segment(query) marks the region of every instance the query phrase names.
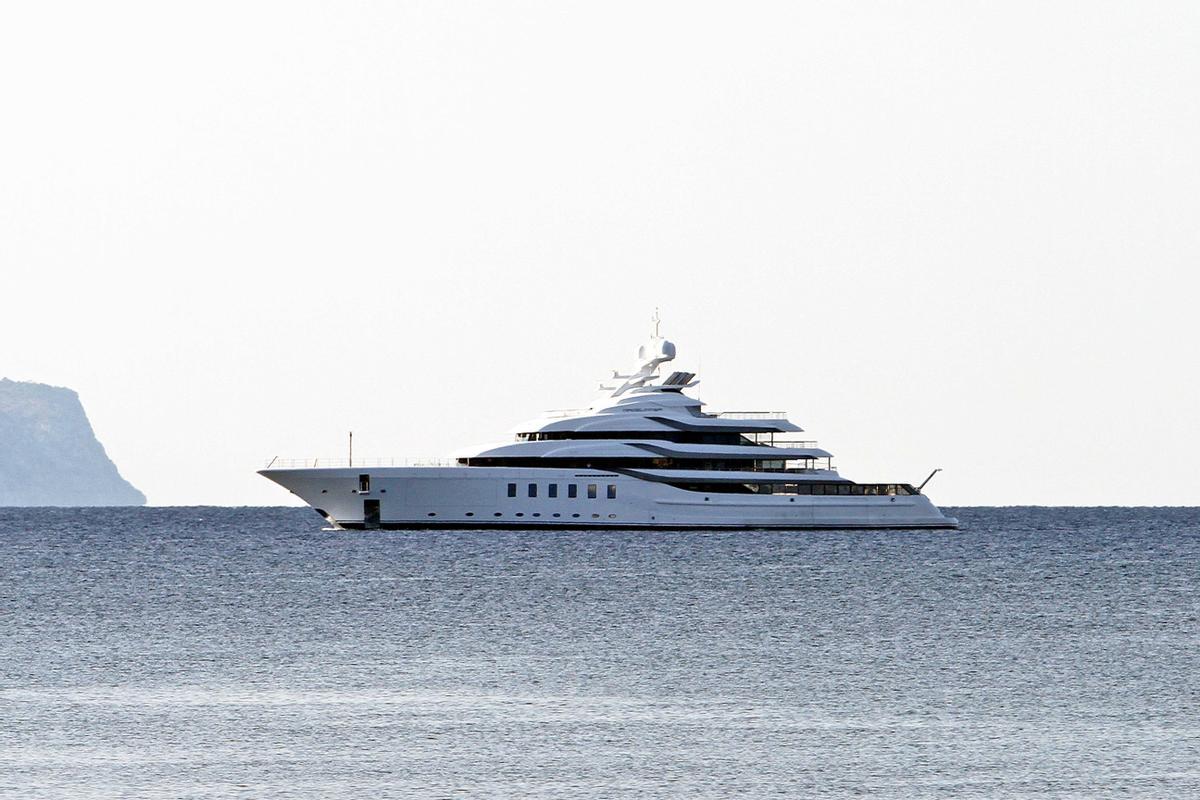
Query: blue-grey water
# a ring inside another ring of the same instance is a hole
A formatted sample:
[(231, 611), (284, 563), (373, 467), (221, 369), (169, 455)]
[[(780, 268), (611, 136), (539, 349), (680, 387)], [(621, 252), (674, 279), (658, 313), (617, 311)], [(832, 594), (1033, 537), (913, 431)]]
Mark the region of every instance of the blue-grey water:
[(0, 509), (0, 796), (16, 798), (634, 797), (1200, 798), (1200, 509), (957, 509), (964, 527), (958, 532), (328, 532), (308, 509)]

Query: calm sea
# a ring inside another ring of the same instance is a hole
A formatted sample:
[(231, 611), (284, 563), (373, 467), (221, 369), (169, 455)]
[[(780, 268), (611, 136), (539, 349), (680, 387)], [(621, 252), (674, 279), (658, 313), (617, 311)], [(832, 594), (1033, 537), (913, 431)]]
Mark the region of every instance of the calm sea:
[(954, 509), (965, 527), (958, 532), (332, 532), (308, 509), (0, 509), (0, 796), (8, 798), (373, 798), (447, 797), (1200, 798), (1200, 509)]

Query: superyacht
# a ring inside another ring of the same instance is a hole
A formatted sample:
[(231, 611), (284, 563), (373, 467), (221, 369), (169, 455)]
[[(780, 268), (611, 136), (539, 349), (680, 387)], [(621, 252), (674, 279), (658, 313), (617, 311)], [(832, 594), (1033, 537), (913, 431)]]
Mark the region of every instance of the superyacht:
[(513, 428), (507, 441), (461, 450), (447, 463), (411, 463), (400, 460), (274, 460), (259, 473), (299, 496), (335, 528), (661, 528), (665, 529), (956, 528), (958, 521), (943, 514), (921, 490), (908, 483), (859, 483), (843, 478), (833, 466), (831, 453), (795, 436), (803, 431), (779, 412), (708, 413), (687, 391), (698, 384), (694, 373), (674, 370), (663, 376), (663, 366), (675, 359), (676, 345), (660, 336), (656, 320), (654, 336), (637, 350), (637, 364), (627, 375), (614, 372), (602, 395), (584, 409), (549, 412)]

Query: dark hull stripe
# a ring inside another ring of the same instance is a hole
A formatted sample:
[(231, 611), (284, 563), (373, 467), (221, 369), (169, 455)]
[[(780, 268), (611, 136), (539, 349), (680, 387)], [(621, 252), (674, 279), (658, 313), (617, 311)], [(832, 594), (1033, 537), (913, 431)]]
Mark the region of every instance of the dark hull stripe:
[(337, 522), (338, 527), (354, 530), (374, 529), (391, 530), (443, 529), (502, 530), (551, 529), (568, 530), (783, 530), (904, 530), (927, 529), (956, 529), (958, 525), (948, 522), (893, 524), (789, 524), (765, 525), (697, 525), (659, 524), (622, 524), (527, 522), (431, 522), (422, 521), (418, 522), (382, 522), (375, 526), (367, 526), (361, 522)]

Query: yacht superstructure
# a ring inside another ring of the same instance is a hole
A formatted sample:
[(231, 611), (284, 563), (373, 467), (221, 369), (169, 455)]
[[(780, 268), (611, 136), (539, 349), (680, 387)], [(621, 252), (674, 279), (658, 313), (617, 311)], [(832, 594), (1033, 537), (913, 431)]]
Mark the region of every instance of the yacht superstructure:
[(954, 528), (958, 521), (945, 516), (919, 489), (907, 483), (860, 484), (841, 477), (832, 466), (832, 454), (795, 436), (803, 431), (779, 412), (706, 413), (701, 402), (685, 393), (697, 384), (695, 373), (675, 371), (663, 376), (662, 367), (676, 357), (676, 345), (658, 335), (657, 323), (654, 336), (638, 350), (637, 366), (627, 374), (614, 373), (602, 396), (584, 409), (550, 412), (514, 427), (509, 440), (458, 451), (449, 465), (390, 465), (371, 462), (332, 464), (328, 460), (293, 462), (275, 460), (259, 473), (297, 494), (336, 528), (738, 528)]

